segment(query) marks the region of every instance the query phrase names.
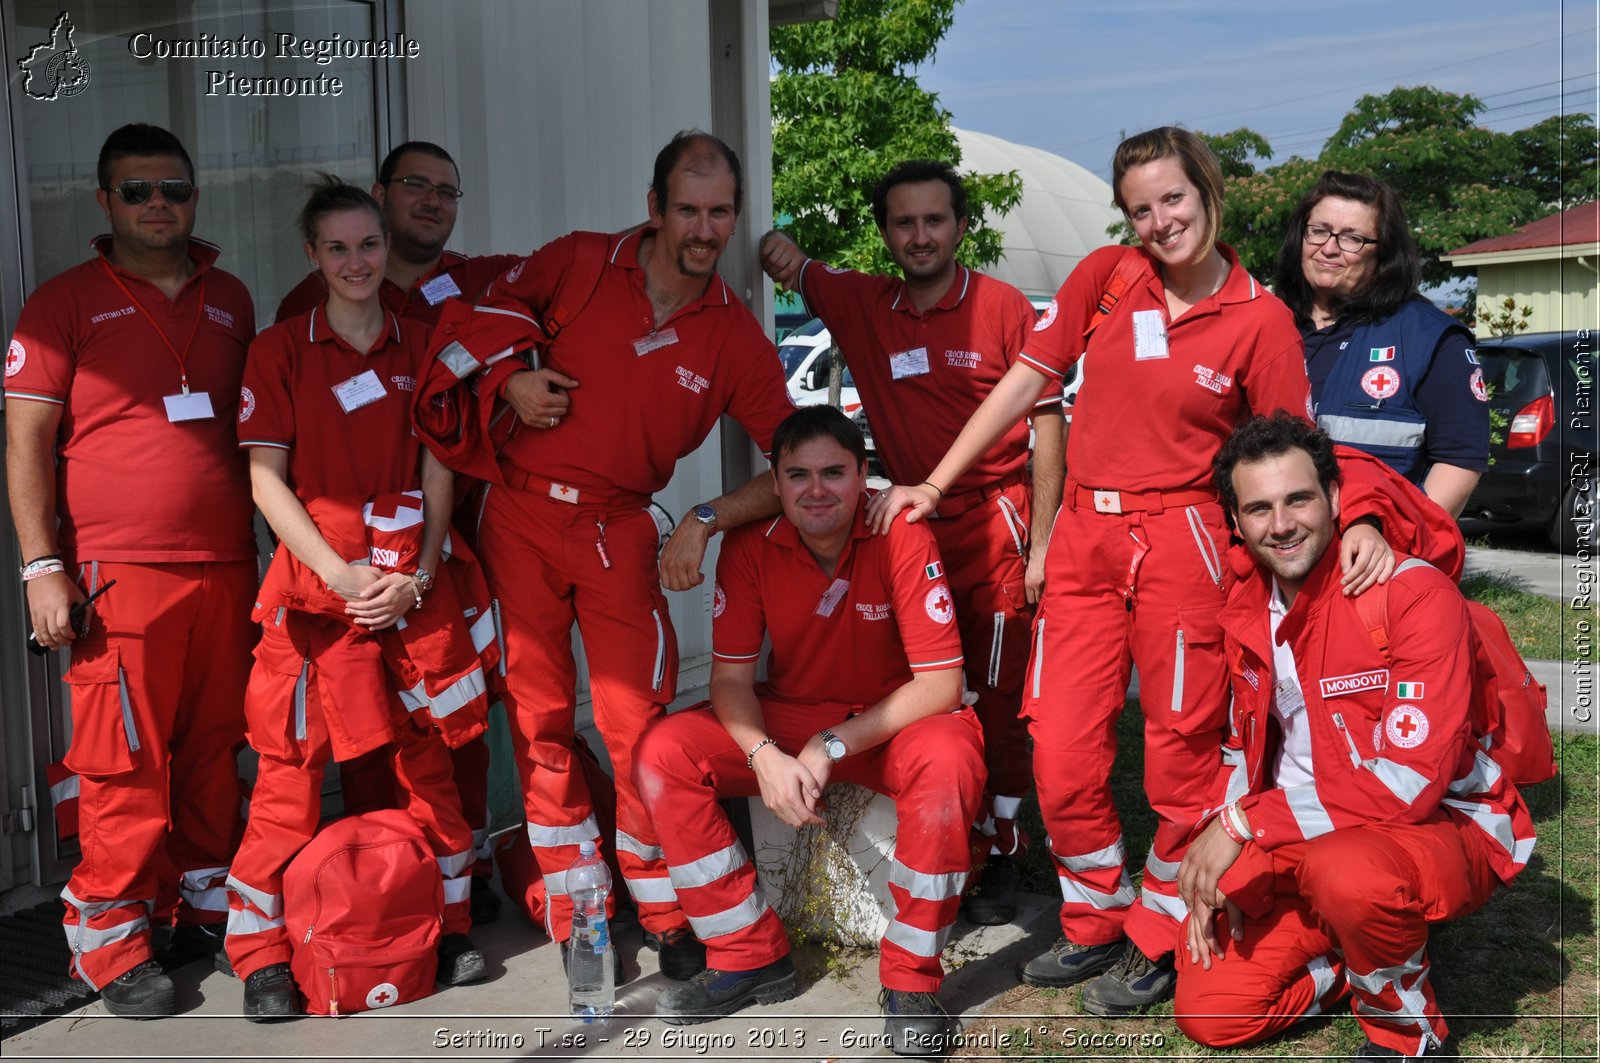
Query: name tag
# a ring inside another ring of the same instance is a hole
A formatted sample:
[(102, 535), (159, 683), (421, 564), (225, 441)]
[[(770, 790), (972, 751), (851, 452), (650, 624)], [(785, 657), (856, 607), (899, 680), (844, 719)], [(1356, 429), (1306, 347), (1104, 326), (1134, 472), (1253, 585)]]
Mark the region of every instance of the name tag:
[(637, 356), (643, 356), (655, 350), (676, 344), (679, 340), (675, 328), (669, 328), (638, 338), (632, 342)]
[(449, 274), (443, 274), (425, 283), (420, 290), (422, 294), (430, 306), (436, 305), (448, 298), (460, 296), (462, 292)]
[(1298, 684), (1291, 680), (1282, 680), (1274, 685), (1274, 696), (1277, 707), (1281, 715), (1286, 719), (1291, 718), (1305, 708), (1305, 701)]
[(208, 393), (202, 391), (186, 394), (165, 395), (163, 400), (169, 421), (175, 423), (195, 420), (212, 419), (215, 415)]
[(897, 380), (927, 374), (930, 370), (928, 352), (925, 346), (890, 355), (890, 365), (893, 379)]
[(333, 387), (333, 391), (343, 411), (349, 413), (380, 400), (387, 394), (382, 382), (375, 372), (370, 369)]
[(814, 611), (815, 616), (831, 617), (849, 588), (849, 581), (842, 578), (836, 578), (820, 600)]
[(1169, 356), (1165, 323), (1161, 311), (1157, 310), (1134, 311), (1132, 317), (1135, 336), (1135, 357), (1137, 361), (1163, 359)]

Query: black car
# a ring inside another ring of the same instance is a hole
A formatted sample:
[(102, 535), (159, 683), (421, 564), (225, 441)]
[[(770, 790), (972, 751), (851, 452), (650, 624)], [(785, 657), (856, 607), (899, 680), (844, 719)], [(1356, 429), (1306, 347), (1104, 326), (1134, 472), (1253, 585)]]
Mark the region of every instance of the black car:
[(1488, 391), (1492, 419), (1491, 462), (1466, 505), (1463, 515), (1501, 521), (1529, 521), (1543, 526), (1554, 545), (1568, 553), (1594, 548), (1596, 457), (1596, 332), (1529, 333), (1481, 340), (1475, 350)]

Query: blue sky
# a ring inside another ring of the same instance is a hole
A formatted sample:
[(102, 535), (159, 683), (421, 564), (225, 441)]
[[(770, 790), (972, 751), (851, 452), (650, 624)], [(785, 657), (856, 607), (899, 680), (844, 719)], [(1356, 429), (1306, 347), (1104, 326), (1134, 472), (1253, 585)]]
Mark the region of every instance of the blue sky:
[(1488, 106), (1478, 122), (1498, 130), (1516, 130), (1561, 111), (1597, 111), (1597, 28), (1600, 0), (1348, 0), (1335, 4), (1237, 0), (964, 0), (934, 62), (918, 72), (922, 85), (940, 96), (955, 125), (1055, 152), (1105, 177), (1120, 135), (1167, 123), (1216, 133), (1247, 125), (1268, 138), (1280, 159), (1294, 154), (1313, 158), (1359, 96), (1417, 83), (1478, 96)]

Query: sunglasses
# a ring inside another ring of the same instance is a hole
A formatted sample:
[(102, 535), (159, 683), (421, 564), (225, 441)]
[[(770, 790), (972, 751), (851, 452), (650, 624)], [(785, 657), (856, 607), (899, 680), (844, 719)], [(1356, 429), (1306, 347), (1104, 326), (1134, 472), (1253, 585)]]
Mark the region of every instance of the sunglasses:
[(162, 196), (168, 203), (179, 204), (187, 202), (193, 195), (195, 188), (191, 181), (180, 179), (164, 179), (156, 182), (140, 179), (129, 179), (123, 181), (113, 189), (126, 204), (137, 205), (147, 202), (158, 188)]

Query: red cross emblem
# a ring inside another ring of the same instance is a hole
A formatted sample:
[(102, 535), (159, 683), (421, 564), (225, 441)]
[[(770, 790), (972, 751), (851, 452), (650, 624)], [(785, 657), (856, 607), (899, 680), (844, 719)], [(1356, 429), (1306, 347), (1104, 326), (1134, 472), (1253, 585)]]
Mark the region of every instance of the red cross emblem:
[(1361, 385), (1365, 393), (1374, 399), (1381, 400), (1391, 397), (1399, 391), (1401, 380), (1400, 375), (1388, 365), (1381, 365), (1368, 370), (1361, 379)]
[(5, 376), (8, 378), (20, 371), (25, 363), (25, 349), (19, 341), (13, 340), (9, 345), (5, 361)]
[(953, 604), (946, 585), (941, 583), (930, 589), (925, 598), (925, 609), (931, 619), (940, 624), (949, 624), (953, 619)]
[(1481, 367), (1474, 370), (1470, 378), (1469, 385), (1473, 396), (1480, 402), (1487, 403), (1489, 399), (1489, 393)]
[(1407, 704), (1398, 705), (1388, 713), (1384, 726), (1385, 735), (1392, 745), (1405, 749), (1415, 748), (1425, 741), (1429, 732), (1429, 723), (1426, 716), (1418, 706)]
[(367, 995), (366, 1002), (369, 1008), (375, 1009), (389, 1006), (398, 1001), (399, 996), (397, 987), (390, 983), (384, 982), (373, 987)]

